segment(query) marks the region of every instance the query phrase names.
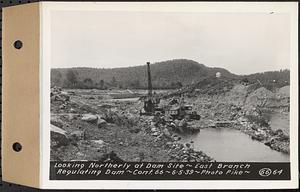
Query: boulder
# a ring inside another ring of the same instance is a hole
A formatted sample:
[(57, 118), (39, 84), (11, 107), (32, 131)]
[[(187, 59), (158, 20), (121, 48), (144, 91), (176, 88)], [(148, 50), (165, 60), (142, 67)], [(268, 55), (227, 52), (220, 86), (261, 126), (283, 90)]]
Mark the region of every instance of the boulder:
[(85, 154), (84, 154), (81, 152), (77, 152), (76, 154), (76, 158), (79, 159), (84, 159), (85, 158)]
[(68, 92), (61, 91), (60, 94), (61, 98), (62, 97), (67, 101), (69, 101), (70, 97), (68, 93)]
[(275, 142), (275, 138), (272, 138), (267, 141), (263, 143), (266, 144), (264, 145), (270, 146)]
[(107, 122), (103, 119), (102, 119), (99, 117), (98, 116), (97, 123), (98, 128), (105, 128), (107, 126)]
[(131, 133), (138, 133), (142, 130), (141, 129), (137, 127), (129, 130)]
[(76, 141), (81, 140), (85, 139), (84, 138), (84, 131), (82, 131), (76, 130), (78, 131), (73, 131), (70, 135), (70, 137), (71, 139)]
[(163, 130), (163, 134), (168, 138), (172, 138), (171, 134), (167, 128), (164, 128)]
[(265, 136), (261, 133), (259, 131), (255, 131), (254, 133), (255, 134), (250, 137), (255, 140), (262, 141), (265, 139)]
[(182, 119), (179, 123), (179, 127), (184, 128), (186, 128), (187, 124), (187, 121), (184, 119)]
[(105, 144), (106, 143), (102, 140), (91, 140), (92, 144), (96, 147), (103, 147)]
[(174, 140), (174, 141), (178, 141), (179, 139), (178, 135), (174, 135), (172, 136)]
[(105, 154), (101, 157), (100, 157), (99, 161), (102, 162), (123, 162), (123, 161), (114, 151), (110, 151), (112, 152)]
[(57, 126), (55, 127), (63, 128), (63, 121), (57, 117), (51, 117), (50, 122), (50, 124)]
[(80, 119), (83, 121), (85, 121), (91, 123), (95, 123), (95, 125), (98, 121), (98, 116), (96, 115), (88, 114), (84, 114), (82, 118)]
[(152, 127), (151, 130), (153, 132), (157, 132), (157, 128), (156, 127)]
[(62, 129), (56, 126), (51, 124), (50, 127), (51, 133), (50, 131), (51, 139), (51, 143), (56, 147), (64, 146), (69, 145), (70, 141), (68, 137), (67, 136), (66, 131), (65, 131)]

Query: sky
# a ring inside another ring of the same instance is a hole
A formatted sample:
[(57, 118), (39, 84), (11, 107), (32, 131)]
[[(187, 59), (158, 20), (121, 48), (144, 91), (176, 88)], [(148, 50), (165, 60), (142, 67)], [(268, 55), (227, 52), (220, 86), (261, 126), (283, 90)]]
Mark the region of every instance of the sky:
[(175, 12), (137, 12), (115, 11), (55, 11), (51, 16), (51, 68), (79, 67), (110, 68), (143, 65), (148, 61), (152, 63), (174, 59), (190, 59), (211, 67), (222, 67), (236, 74), (247, 74), (272, 70), (289, 69), (290, 41), (290, 22), (288, 14), (278, 13), (209, 13)]

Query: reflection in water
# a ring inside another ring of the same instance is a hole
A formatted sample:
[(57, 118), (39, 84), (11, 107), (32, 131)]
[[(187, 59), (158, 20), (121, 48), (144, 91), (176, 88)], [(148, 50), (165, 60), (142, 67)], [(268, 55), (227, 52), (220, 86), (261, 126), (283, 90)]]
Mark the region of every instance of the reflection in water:
[(197, 150), (201, 150), (213, 158), (217, 161), (248, 162), (289, 162), (289, 155), (278, 152), (271, 149), (267, 146), (260, 142), (253, 140), (247, 135), (238, 130), (227, 128), (207, 128), (205, 129), (201, 129), (200, 133), (193, 135), (183, 135), (181, 140), (185, 143), (192, 141), (194, 141), (194, 148)]

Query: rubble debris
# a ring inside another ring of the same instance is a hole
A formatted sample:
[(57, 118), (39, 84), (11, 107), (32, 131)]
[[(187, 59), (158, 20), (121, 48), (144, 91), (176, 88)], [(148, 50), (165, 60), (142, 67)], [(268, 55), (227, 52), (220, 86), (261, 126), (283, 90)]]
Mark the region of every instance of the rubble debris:
[(68, 102), (70, 100), (70, 96), (69, 95), (67, 92), (63, 92), (61, 88), (56, 86), (55, 86), (53, 87), (52, 87), (50, 91), (51, 91), (50, 94), (51, 101), (56, 102), (58, 101), (63, 102)]
[(231, 127), (234, 122), (232, 121), (215, 121), (214, 124), (215, 129), (216, 128), (225, 127)]
[(123, 113), (123, 114), (120, 112), (109, 110), (104, 115), (102, 118), (103, 119), (107, 122), (109, 123), (113, 123), (119, 125), (123, 125), (128, 127), (136, 125), (136, 118), (133, 118), (128, 114)]
[[(108, 161), (119, 158), (125, 161), (150, 161), (154, 160), (161, 161), (169, 161), (208, 162), (214, 160), (201, 151), (195, 151), (191, 144), (186, 145), (181, 139), (180, 135), (183, 133), (192, 133), (208, 127), (225, 127), (237, 129), (248, 135), (252, 138), (261, 142), (273, 149), (285, 153), (289, 153), (289, 136), (279, 131), (271, 130), (268, 122), (262, 115), (262, 105), (264, 109), (276, 110), (288, 106), (289, 98), (286, 93), (289, 88), (283, 88), (276, 93), (271, 93), (267, 90), (261, 89), (256, 92), (249, 90), (249, 86), (245, 85), (236, 85), (231, 90), (228, 83), (227, 90), (221, 89), (212, 90), (211, 95), (195, 89), (184, 96), (188, 103), (193, 103), (193, 107), (201, 116), (201, 120), (191, 122), (186, 119), (179, 120), (170, 118), (162, 114), (155, 116), (139, 116), (139, 112), (142, 107), (142, 101), (128, 102), (112, 101), (101, 96), (101, 99), (87, 99), (89, 95), (85, 98), (74, 89), (74, 93), (61, 91), (63, 89), (56, 87), (51, 90), (51, 113), (55, 114), (51, 120), (51, 124), (59, 129), (58, 133), (52, 130), (50, 135), (57, 134), (58, 136), (51, 137), (51, 146), (54, 149), (51, 155), (51, 159), (55, 159), (68, 160), (72, 159), (85, 160), (99, 160)], [(138, 156), (139, 150), (143, 151), (144, 157)], [(275, 103), (278, 101), (283, 101), (275, 106)], [(106, 152), (114, 150), (111, 157), (111, 153)], [(264, 119), (265, 123), (259, 123)], [(71, 145), (75, 141), (77, 145)], [(93, 98), (98, 98), (96, 94)], [(65, 155), (56, 155), (60, 153)]]
[(289, 140), (284, 141), (280, 141), (280, 138), (275, 138), (277, 137), (273, 138), (272, 138), (264, 143), (264, 144), (268, 146), (272, 149), (278, 151), (288, 154), (290, 153), (289, 144)]
[(173, 143), (172, 148), (175, 149), (176, 149), (177, 153), (174, 154), (173, 152), (171, 155), (171, 159), (182, 162), (211, 162), (215, 161), (214, 159), (208, 156), (204, 153), (201, 151), (195, 151), (191, 146), (189, 143), (185, 144), (185, 145), (181, 143)]

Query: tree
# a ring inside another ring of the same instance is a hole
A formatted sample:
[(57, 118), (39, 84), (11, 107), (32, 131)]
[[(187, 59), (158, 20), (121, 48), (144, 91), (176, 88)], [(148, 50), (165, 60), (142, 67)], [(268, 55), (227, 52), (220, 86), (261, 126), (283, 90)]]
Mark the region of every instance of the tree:
[(134, 88), (138, 89), (139, 87), (140, 89), (140, 81), (138, 79), (134, 80), (131, 84), (131, 87)]
[(171, 82), (170, 86), (167, 88), (172, 88), (172, 89), (176, 88), (176, 83), (172, 82)]
[(249, 83), (249, 82), (248, 78), (242, 78), (241, 82), (245, 83)]
[(77, 77), (76, 76), (74, 72), (72, 71), (74, 70), (69, 69), (66, 74), (67, 83), (67, 87), (71, 88), (75, 88), (78, 83)]
[(104, 84), (105, 86), (104, 80), (101, 79), (99, 83), (99, 87), (100, 89), (104, 89)]
[(176, 88), (180, 88), (183, 87), (182, 83), (179, 81), (177, 81), (176, 84)]
[(61, 74), (59, 71), (53, 71), (55, 70), (51, 71), (51, 84), (57, 86), (61, 86), (62, 75)]
[(114, 87), (118, 86), (117, 85), (117, 82), (115, 77), (113, 76), (111, 81), (111, 85)]
[(84, 78), (83, 85), (84, 83), (84, 88), (93, 88), (94, 84), (91, 78), (86, 78), (85, 80)]

